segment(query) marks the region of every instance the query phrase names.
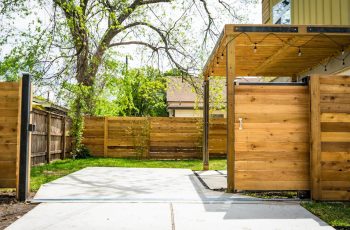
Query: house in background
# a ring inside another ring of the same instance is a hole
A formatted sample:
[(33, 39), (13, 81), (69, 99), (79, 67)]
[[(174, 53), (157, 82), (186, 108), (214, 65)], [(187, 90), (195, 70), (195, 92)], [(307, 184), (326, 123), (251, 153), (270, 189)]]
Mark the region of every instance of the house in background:
[[(262, 0), (262, 22), (265, 24), (278, 24), (301, 25), (323, 25), (350, 26), (350, 0)], [(282, 82), (295, 81), (299, 81), (306, 76), (310, 76), (312, 74), (329, 74), (350, 75), (350, 51), (346, 50), (342, 50), (342, 47), (339, 47), (339, 53), (334, 55), (334, 57), (319, 64), (319, 65), (305, 71), (302, 76), (272, 78), (271, 81)], [(319, 28), (320, 32), (330, 32), (325, 28)], [(308, 49), (303, 52), (312, 52), (312, 50)], [(301, 49), (301, 56), (304, 49)]]
[[(202, 97), (196, 93), (194, 88), (191, 84), (186, 81), (182, 81), (182, 77), (168, 77), (167, 94), (167, 108), (169, 113), (169, 117), (203, 117), (203, 108)], [(212, 117), (222, 118), (226, 116), (226, 110), (220, 110), (218, 111), (213, 111), (210, 116)], [(221, 91), (223, 95), (223, 99), (222, 103), (225, 103), (226, 98), (225, 94), (225, 87), (222, 87)], [(201, 87), (200, 80), (198, 80), (198, 87)]]
[[(168, 77), (167, 94), (167, 109), (170, 117), (203, 117), (203, 110), (202, 95), (197, 94), (193, 86), (186, 81), (182, 81), (182, 77)], [(223, 107), (223, 109), (210, 112), (210, 117), (215, 118), (226, 118), (226, 92), (225, 77), (219, 82), (215, 83), (215, 79), (210, 83), (218, 85), (211, 90), (211, 96), (210, 94), (211, 101), (216, 101), (215, 103), (219, 104), (219, 107)], [(238, 79), (235, 81), (242, 82), (258, 82), (262, 80), (257, 77), (243, 77)], [(202, 87), (199, 78), (198, 80), (198, 87)]]
[(55, 104), (45, 99), (38, 97), (33, 97), (32, 104), (34, 110), (43, 111), (49, 112), (65, 116), (68, 116), (68, 111), (70, 111), (66, 108)]

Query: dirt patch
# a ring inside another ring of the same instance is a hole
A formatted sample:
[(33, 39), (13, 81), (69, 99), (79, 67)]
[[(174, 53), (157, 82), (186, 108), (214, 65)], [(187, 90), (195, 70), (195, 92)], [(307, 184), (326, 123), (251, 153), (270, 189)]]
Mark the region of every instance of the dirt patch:
[(15, 198), (15, 192), (1, 192), (0, 190), (0, 230), (4, 229), (21, 217), (36, 206), (36, 205), (28, 203), (24, 203), (18, 202)]

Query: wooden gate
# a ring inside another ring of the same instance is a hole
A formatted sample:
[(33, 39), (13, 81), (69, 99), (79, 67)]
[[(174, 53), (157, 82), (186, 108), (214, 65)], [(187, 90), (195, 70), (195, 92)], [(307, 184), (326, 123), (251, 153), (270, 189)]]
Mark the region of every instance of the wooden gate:
[(273, 85), (269, 84), (241, 84), (235, 86), (235, 158), (234, 181), (236, 190), (310, 190), (309, 161), (309, 95), (308, 86), (301, 84), (277, 84)]
[(17, 198), (21, 201), (25, 201), (29, 195), (30, 185), (29, 181), (30, 173), (30, 143), (31, 137), (29, 132), (31, 131), (33, 127), (29, 125), (30, 121), (31, 99), (32, 94), (31, 89), (30, 74), (23, 74), (23, 77), (20, 82), (1, 82), (0, 85), (0, 188), (16, 188), (17, 192)]

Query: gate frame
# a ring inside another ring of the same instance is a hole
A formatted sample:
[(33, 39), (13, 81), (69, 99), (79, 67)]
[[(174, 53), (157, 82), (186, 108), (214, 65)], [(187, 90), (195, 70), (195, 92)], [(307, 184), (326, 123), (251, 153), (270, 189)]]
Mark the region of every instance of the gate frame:
[(28, 73), (23, 73), (23, 75), (21, 83), (22, 87), (21, 102), (21, 119), (20, 142), (19, 165), (19, 170), (18, 181), (17, 196), (18, 200), (23, 202), (27, 200), (29, 196), (30, 188), (30, 144), (31, 138), (30, 131), (33, 131), (34, 127), (33, 125), (30, 125), (30, 116), (32, 96), (31, 79), (31, 75)]

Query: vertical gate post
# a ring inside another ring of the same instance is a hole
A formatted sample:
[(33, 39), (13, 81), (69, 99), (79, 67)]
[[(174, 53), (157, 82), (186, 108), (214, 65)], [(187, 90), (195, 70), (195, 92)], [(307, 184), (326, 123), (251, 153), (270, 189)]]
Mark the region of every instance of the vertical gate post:
[(30, 117), (31, 93), (31, 77), (28, 73), (24, 73), (22, 80), (22, 87), (21, 110), (21, 120), (20, 141), (19, 172), (19, 176), (18, 189), (17, 194), (19, 201), (24, 201), (28, 198), (30, 186), (29, 188), (29, 174), (30, 166), (29, 167), (30, 158), (29, 160), (30, 155), (29, 151), (30, 139), (29, 129)]
[(311, 106), (310, 126), (311, 130), (310, 135), (310, 161), (311, 183), (311, 196), (313, 200), (320, 200), (320, 172), (321, 166), (320, 162), (321, 158), (321, 122), (320, 117), (321, 113), (320, 106), (320, 79), (318, 75), (310, 76), (310, 87), (309, 85), (310, 93), (310, 102)]
[(234, 172), (235, 162), (235, 146), (234, 141), (235, 139), (234, 135), (235, 129), (235, 88), (234, 81), (236, 73), (235, 52), (235, 41), (229, 38), (228, 39), (228, 44), (226, 50), (226, 67), (227, 101), (227, 192), (235, 192), (235, 176)]
[(204, 92), (203, 109), (203, 118), (204, 122), (203, 127), (203, 170), (209, 170), (209, 152), (208, 148), (209, 130), (209, 82), (208, 77), (205, 77), (205, 79), (203, 83)]

